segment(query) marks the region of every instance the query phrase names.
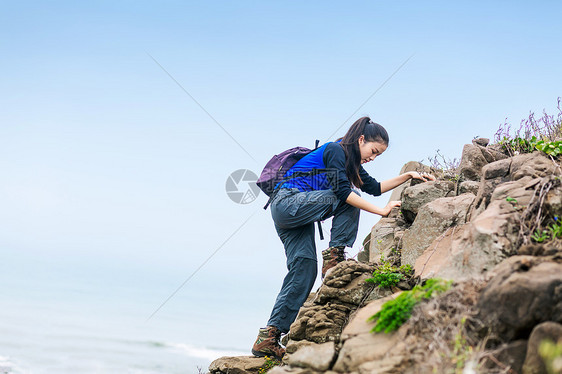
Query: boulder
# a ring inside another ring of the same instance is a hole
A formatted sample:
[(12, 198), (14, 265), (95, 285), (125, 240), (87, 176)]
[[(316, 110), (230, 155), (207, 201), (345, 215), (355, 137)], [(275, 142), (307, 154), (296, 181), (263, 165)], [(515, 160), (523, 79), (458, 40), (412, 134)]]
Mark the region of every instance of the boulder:
[(454, 190), (455, 184), (451, 181), (429, 181), (429, 182), (418, 184), (414, 186), (406, 188), (403, 192), (402, 199), (401, 211), (405, 220), (409, 222), (413, 222), (420, 208), (424, 205), (436, 199), (447, 196)]
[(492, 193), (500, 184), (523, 180), (531, 180), (549, 177), (559, 169), (559, 166), (553, 162), (541, 152), (534, 152), (530, 154), (522, 154), (507, 159), (496, 161), (487, 165), (482, 168), (482, 177), (476, 199), (473, 207), (469, 215), (469, 221), (483, 212), (491, 202)]
[(477, 195), (479, 189), (480, 183), (475, 181), (465, 181), (460, 183), (459, 188), (459, 195), (467, 193), (471, 193), (475, 195)]
[(355, 371), (364, 363), (382, 360), (388, 354), (393, 356), (398, 355), (405, 349), (397, 332), (388, 334), (384, 333), (377, 333), (375, 334), (370, 332), (376, 323), (367, 321), (371, 316), (377, 313), (385, 302), (398, 296), (398, 293), (391, 296), (371, 302), (357, 311), (357, 312), (343, 331), (341, 336), (342, 344), (338, 357), (333, 367), (333, 370), (340, 373), (347, 373)]
[(534, 178), (541, 178), (549, 176), (556, 172), (560, 173), (560, 166), (553, 162), (545, 153), (538, 151), (528, 154), (523, 154), (515, 156), (511, 158), (512, 162), (510, 171), (511, 175), (511, 180), (515, 181), (527, 176)]
[(476, 196), (476, 198), (471, 211), (469, 214), (468, 221), (485, 210), (490, 203), (491, 195), (496, 187), (500, 184), (505, 182), (510, 181), (509, 174), (511, 163), (511, 159), (497, 161), (486, 165), (482, 168), (482, 178), (480, 182)]
[(253, 356), (237, 356), (233, 357), (222, 357), (213, 361), (209, 367), (210, 374), (237, 374), (258, 373), (260, 368), (262, 368), (265, 363), (265, 358), (260, 358)]
[(362, 245), (363, 249), (358, 253), (357, 258), (358, 261), (364, 263), (368, 263), (370, 259), (370, 249), (371, 237), (371, 233), (369, 233), (365, 238), (363, 241)]
[(290, 354), (298, 351), (299, 346), (294, 342), (303, 340), (319, 344), (331, 341), (338, 342), (343, 328), (351, 312), (356, 309), (371, 292), (373, 285), (364, 281), (370, 276), (371, 278), (374, 267), (351, 260), (340, 263), (328, 271), (322, 285), (311, 300), (304, 305), (300, 310), (290, 329), (287, 349)]
[(437, 277), (450, 280), (460, 280), (468, 277), (465, 271), (458, 271), (459, 267), (461, 270), (463, 266), (456, 266), (452, 260), (452, 251), (453, 243), (461, 239), (464, 233), (465, 225), (449, 227), (444, 234), (438, 240), (434, 240), (426, 250), (415, 260), (414, 269), (414, 275), (424, 280), (427, 279)]
[(360, 305), (362, 301), (371, 291), (372, 285), (364, 281), (371, 276), (375, 267), (354, 261), (348, 260), (331, 269), (327, 274), (323, 285), (318, 291), (314, 300), (314, 304), (326, 304), (329, 302), (334, 302), (346, 305), (352, 305), (356, 306)]
[(530, 336), (527, 348), (527, 352), (522, 369), (522, 374), (548, 374), (545, 364), (539, 353), (539, 348), (541, 343), (546, 340), (549, 340), (553, 342), (562, 342), (562, 325), (554, 322), (545, 322), (536, 326), (533, 330)]
[(370, 238), (369, 251), (370, 257), (368, 262), (378, 264), (380, 263), (381, 254), (385, 258), (389, 257), (390, 253), (394, 246), (394, 240), (395, 238), (394, 233), (397, 228), (397, 224), (396, 219), (390, 218), (381, 218), (373, 227), (371, 231)]
[[(432, 171), (430, 167), (422, 164), (422, 163), (414, 161), (410, 161), (404, 165), (400, 171), (399, 175), (412, 171), (416, 171), (422, 173), (431, 173)], [(401, 200), (403, 190), (411, 185), (411, 183), (404, 183), (392, 190), (391, 197), (390, 195), (389, 201), (394, 201)]]
[(470, 144), (466, 144), (463, 149), (461, 159), (458, 170), (461, 180), (465, 180), (480, 181), (480, 177), (482, 169), (488, 162), (480, 150), (478, 145)]
[(487, 138), (476, 138), (472, 140), (472, 144), (477, 145), (484, 147), (486, 147), (489, 143), (489, 139)]
[[(461, 227), (453, 228), (443, 236), (440, 245), (429, 246), (415, 265), (416, 274), (423, 274), (423, 278), (437, 276), (449, 279), (461, 280), (480, 275), (492, 269), (506, 258), (516, 254), (519, 248), (520, 239), (519, 237), (521, 213), (534, 195), (534, 191), (541, 181), (540, 179), (533, 179), (527, 177), (518, 181), (504, 183), (498, 186), (490, 197), (491, 203), (483, 212)], [(510, 197), (516, 201), (507, 201), (507, 197)]]
[[(290, 327), (288, 347), (295, 341), (305, 340), (316, 343), (322, 343), (330, 341), (338, 341), (343, 327), (347, 320), (347, 317), (351, 310), (350, 307), (334, 303), (328, 303), (324, 305), (314, 305), (301, 308), (295, 321)], [(297, 347), (291, 349), (291, 353), (295, 352)]]
[(483, 291), (477, 304), (478, 310), (477, 319), (481, 320), (490, 329), (493, 334), (502, 340), (507, 342), (517, 339), (526, 339), (536, 325), (547, 321), (562, 322), (562, 264), (548, 261), (541, 262), (537, 260), (531, 261), (523, 258), (518, 261), (514, 259), (498, 270)]
[(289, 365), (294, 367), (309, 368), (319, 371), (325, 371), (329, 369), (333, 361), (336, 352), (334, 342), (329, 342), (321, 344), (309, 344), (288, 357), (288, 359), (284, 361)]
[(407, 264), (414, 265), (418, 257), (428, 248), (431, 243), (447, 230), (451, 226), (461, 225), (465, 223), (468, 211), (475, 197), (473, 194), (464, 194), (459, 196), (439, 198), (421, 207), (412, 226), (403, 235), (402, 241), (401, 264)]

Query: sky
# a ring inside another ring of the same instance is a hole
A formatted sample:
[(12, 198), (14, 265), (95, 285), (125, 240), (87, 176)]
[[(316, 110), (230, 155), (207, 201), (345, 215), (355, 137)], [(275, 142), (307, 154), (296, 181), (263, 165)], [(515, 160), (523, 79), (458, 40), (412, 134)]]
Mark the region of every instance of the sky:
[[(560, 45), (562, 4), (556, 1), (399, 1), (283, 1), (202, 1), (115, 1), (73, 2), (5, 1), (0, 4), (0, 83), (0, 248), (5, 268), (17, 279), (44, 274), (45, 279), (62, 280), (65, 273), (88, 279), (108, 276), (116, 287), (148, 285), (159, 291), (145, 296), (147, 317), (184, 282), (188, 281), (158, 313), (173, 309), (176, 297), (213, 310), (234, 303), (236, 312), (256, 322), (255, 329), (264, 325), (286, 271), (284, 254), (262, 194), (251, 204), (238, 204), (229, 199), (224, 188), (230, 173), (243, 168), (258, 174), (273, 155), (297, 145), (312, 147), (316, 138), (323, 143), (341, 136), (357, 118), (367, 115), (387, 129), (391, 145), (383, 155), (364, 167), (379, 182), (397, 175), (404, 162), (425, 160), (440, 150), (447, 158), (460, 158), (463, 146), (476, 137), (491, 137), (505, 120), (516, 126), (530, 111), (556, 113), (557, 98), (562, 95), (562, 70)], [(356, 245), (348, 252), (354, 256), (361, 248), (361, 243), (379, 217), (364, 212)], [(367, 200), (384, 207), (390, 194)], [(318, 252), (328, 246), (317, 238)]]

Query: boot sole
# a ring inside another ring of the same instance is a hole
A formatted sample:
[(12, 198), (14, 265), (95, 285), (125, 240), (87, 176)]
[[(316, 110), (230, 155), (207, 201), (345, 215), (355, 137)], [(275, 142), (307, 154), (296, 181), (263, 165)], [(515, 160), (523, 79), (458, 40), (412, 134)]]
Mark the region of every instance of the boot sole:
[(262, 352), (256, 351), (252, 349), (251, 352), (254, 356), (259, 357), (264, 357), (268, 356), (269, 357), (273, 357), (278, 360), (281, 361), (282, 359), (282, 357), (280, 357), (274, 354), (267, 354)]

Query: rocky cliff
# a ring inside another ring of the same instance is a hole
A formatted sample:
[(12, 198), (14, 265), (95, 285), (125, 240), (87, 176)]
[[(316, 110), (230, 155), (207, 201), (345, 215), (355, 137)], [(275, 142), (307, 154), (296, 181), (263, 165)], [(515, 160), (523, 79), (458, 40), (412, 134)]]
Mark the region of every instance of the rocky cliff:
[[(377, 223), (364, 241), (364, 250), (358, 256), (359, 261), (348, 260), (330, 270), (319, 290), (308, 298), (285, 340), (287, 353), (281, 365), (269, 370), (270, 374), (358, 373), (552, 373), (562, 369), (546, 359), (540, 348), (545, 341), (562, 342), (562, 249), (560, 238), (551, 232), (557, 229), (557, 218), (562, 216), (561, 162), (539, 151), (508, 157), (498, 145), (489, 145), (487, 139), (477, 139), (464, 147), (460, 164), (456, 170), (438, 170), (413, 162), (405, 165), (402, 172), (413, 170), (432, 172), (438, 176), (438, 181), (419, 183), (414, 181), (395, 190), (391, 199), (402, 199), (402, 207)], [(386, 302), (430, 278), (442, 278), (453, 282), (450, 289), (418, 304), (407, 321), (398, 330), (388, 333), (371, 333), (376, 322), (369, 320)], [(223, 357), (213, 362), (209, 369), (212, 374), (264, 373), (264, 359), (249, 357)], [(383, 288), (367, 281), (378, 268), (390, 265), (412, 265), (413, 274), (395, 285)]]

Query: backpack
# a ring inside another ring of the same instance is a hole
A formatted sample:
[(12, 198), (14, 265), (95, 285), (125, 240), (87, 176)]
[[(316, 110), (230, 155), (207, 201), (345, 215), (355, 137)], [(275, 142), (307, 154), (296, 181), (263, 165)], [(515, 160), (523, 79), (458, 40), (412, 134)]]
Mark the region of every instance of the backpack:
[[(299, 160), (313, 151), (318, 148), (319, 140), (316, 140), (314, 149), (310, 149), (303, 147), (294, 147), (272, 157), (267, 163), (261, 173), (256, 183), (258, 186), (269, 198), (264, 208), (265, 210), (279, 191), (284, 182), (294, 178), (308, 176), (327, 171), (327, 169), (315, 169), (308, 172), (295, 172), (287, 177), (283, 177)], [(324, 239), (321, 227), (320, 222), (317, 222), (321, 240)]]

